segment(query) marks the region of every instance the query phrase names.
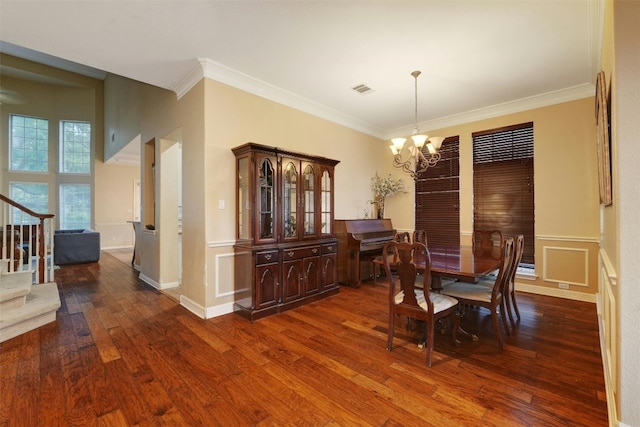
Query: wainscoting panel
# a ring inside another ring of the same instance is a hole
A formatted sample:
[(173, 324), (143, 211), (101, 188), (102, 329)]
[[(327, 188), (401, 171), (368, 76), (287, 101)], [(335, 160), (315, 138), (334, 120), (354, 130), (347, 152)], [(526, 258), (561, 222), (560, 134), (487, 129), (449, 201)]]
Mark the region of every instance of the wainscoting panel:
[(563, 247), (543, 246), (543, 266), (543, 279), (549, 281), (587, 287), (589, 286), (589, 253), (587, 249)]
[(101, 249), (116, 248), (133, 247), (135, 238), (132, 224), (126, 222), (124, 223), (100, 223), (95, 225), (96, 231), (99, 231), (101, 236)]
[(618, 372), (617, 361), (617, 299), (616, 295), (617, 277), (616, 272), (607, 255), (604, 250), (600, 250), (599, 265), (599, 301), (598, 311), (601, 349), (602, 355), (609, 415), (609, 420), (617, 420), (617, 407), (616, 396)]
[(216, 298), (220, 298), (234, 295), (235, 291), (234, 278), (234, 253), (218, 254), (215, 259), (216, 265)]

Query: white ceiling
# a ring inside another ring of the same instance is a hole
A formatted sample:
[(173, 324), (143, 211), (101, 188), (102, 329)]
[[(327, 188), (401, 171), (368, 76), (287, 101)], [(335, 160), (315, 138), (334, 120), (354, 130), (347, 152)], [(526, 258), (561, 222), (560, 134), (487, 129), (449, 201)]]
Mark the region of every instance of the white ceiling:
[[(44, 62), (51, 56), (67, 60), (65, 69), (76, 63), (104, 71), (175, 91), (178, 96), (204, 75), (382, 138), (412, 133), (414, 118), (414, 80), (409, 73), (420, 69), (418, 119), (422, 131), (463, 121), (593, 95), (595, 74), (599, 71), (603, 0), (539, 0), (315, 1), (311, 0), (283, 1), (130, 0), (20, 1), (0, 0), (0, 50), (9, 53), (32, 58)], [(364, 96), (351, 89), (363, 83), (374, 90)]]

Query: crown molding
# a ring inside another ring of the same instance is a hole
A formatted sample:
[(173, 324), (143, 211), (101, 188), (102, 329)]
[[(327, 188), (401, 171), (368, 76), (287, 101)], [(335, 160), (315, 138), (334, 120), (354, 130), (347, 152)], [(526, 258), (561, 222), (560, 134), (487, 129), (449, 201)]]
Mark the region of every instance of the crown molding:
[(232, 69), (224, 65), (205, 58), (199, 58), (192, 68), (179, 79), (172, 89), (177, 95), (179, 99), (191, 89), (200, 79), (205, 77), (247, 92), (293, 108), (378, 138), (382, 138), (383, 130), (372, 126), (360, 120), (343, 114), (336, 110), (332, 109), (250, 76)]
[(204, 76), (204, 66), (201, 59), (195, 59), (193, 64), (174, 84), (170, 89), (174, 91), (177, 95), (177, 98), (180, 99), (194, 87)]
[[(413, 125), (386, 131), (372, 126), (366, 123), (267, 83), (232, 69), (214, 61), (204, 58), (199, 58), (194, 64), (176, 83), (172, 89), (177, 95), (179, 99), (202, 79), (206, 77), (247, 92), (276, 102), (380, 139), (386, 140), (399, 135), (410, 135), (414, 129)], [(448, 116), (442, 117), (419, 123), (419, 127), (425, 131), (432, 129), (439, 129), (506, 115), (576, 100), (594, 96), (596, 87), (591, 83), (580, 85), (516, 100)]]
[[(418, 124), (419, 128), (425, 132), (431, 129), (439, 129), (473, 122), (520, 112), (590, 97), (595, 96), (595, 86), (590, 83), (520, 99), (448, 116), (422, 122)], [(397, 136), (402, 136), (411, 134), (415, 126), (412, 125), (392, 130), (385, 133), (383, 139), (390, 139)]]

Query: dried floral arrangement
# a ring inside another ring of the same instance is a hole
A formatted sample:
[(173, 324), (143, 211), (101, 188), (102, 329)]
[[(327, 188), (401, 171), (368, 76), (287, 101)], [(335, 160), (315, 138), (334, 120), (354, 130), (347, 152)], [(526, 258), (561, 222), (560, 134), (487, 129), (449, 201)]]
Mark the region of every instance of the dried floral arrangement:
[(370, 185), (375, 198), (372, 202), (377, 208), (377, 218), (382, 219), (384, 216), (385, 199), (398, 193), (403, 192), (403, 193), (407, 192), (404, 182), (400, 179), (394, 180), (391, 174), (389, 174), (385, 177), (381, 177), (376, 173), (374, 177), (371, 178)]
[(402, 179), (394, 180), (391, 174), (389, 174), (385, 177), (381, 177), (376, 173), (374, 177), (372, 177), (370, 183), (372, 192), (376, 198), (384, 200), (384, 199), (400, 192), (404, 193), (408, 192)]

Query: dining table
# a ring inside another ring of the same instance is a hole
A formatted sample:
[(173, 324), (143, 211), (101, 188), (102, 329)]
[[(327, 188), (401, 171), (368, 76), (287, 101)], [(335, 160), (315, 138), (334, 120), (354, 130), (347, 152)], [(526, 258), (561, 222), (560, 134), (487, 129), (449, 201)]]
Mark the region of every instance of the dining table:
[[(469, 245), (437, 245), (428, 247), (431, 260), (431, 290), (434, 292), (441, 292), (442, 288), (442, 278), (451, 278), (469, 282), (475, 282), (479, 278), (491, 273), (499, 268), (501, 257), (491, 252), (479, 249)], [(424, 273), (425, 267), (425, 259), (417, 256), (414, 260), (418, 272)], [(384, 260), (382, 256), (374, 258), (374, 263), (384, 267)], [(390, 258), (394, 255), (388, 255)]]
[[(489, 274), (499, 269), (502, 254), (467, 245), (435, 245), (428, 248), (431, 261), (431, 292), (441, 293), (442, 289), (442, 277), (470, 282), (476, 282), (478, 278)], [(414, 257), (414, 262), (419, 273), (425, 273), (425, 259), (422, 253)], [(458, 332), (474, 341), (478, 341), (477, 335), (467, 332), (464, 328), (460, 327)], [(373, 263), (384, 267), (384, 256), (377, 256)], [(390, 261), (390, 266), (392, 269), (395, 255), (389, 253)], [(417, 347), (424, 346), (426, 335)], [(444, 325), (440, 325), (442, 332), (444, 334)]]

